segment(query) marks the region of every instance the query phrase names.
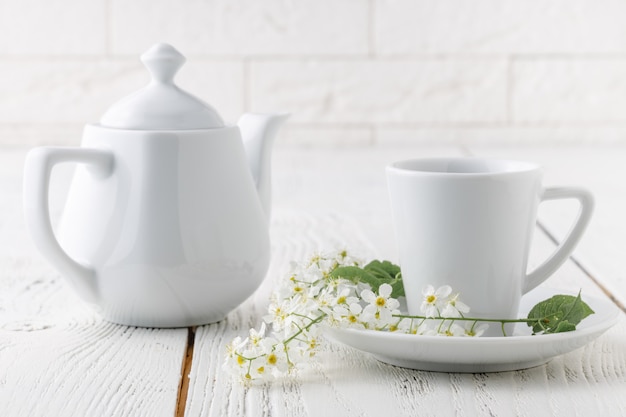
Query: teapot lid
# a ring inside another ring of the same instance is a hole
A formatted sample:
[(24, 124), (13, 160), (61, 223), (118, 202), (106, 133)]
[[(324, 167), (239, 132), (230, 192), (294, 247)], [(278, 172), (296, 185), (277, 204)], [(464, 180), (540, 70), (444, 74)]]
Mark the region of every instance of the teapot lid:
[(214, 108), (196, 97), (179, 88), (174, 82), (174, 77), (176, 73), (186, 60), (182, 54), (169, 44), (160, 43), (151, 47), (141, 56), (141, 60), (150, 72), (152, 79), (148, 85), (114, 104), (101, 118), (100, 123), (103, 127), (136, 130), (182, 130), (216, 128), (224, 127), (223, 120)]

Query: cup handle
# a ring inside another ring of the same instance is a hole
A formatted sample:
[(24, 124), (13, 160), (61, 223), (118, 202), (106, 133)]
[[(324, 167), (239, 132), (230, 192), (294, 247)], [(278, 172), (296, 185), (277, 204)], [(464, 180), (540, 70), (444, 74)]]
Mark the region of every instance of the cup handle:
[(565, 238), (559, 245), (552, 255), (533, 271), (526, 276), (523, 294), (533, 289), (543, 282), (550, 276), (564, 263), (576, 246), (588, 224), (592, 214), (594, 205), (594, 200), (592, 194), (585, 189), (570, 187), (545, 188), (541, 198), (541, 202), (548, 200), (576, 198), (580, 204), (580, 208), (577, 219)]
[(98, 293), (95, 272), (92, 267), (71, 258), (61, 247), (54, 234), (50, 219), (48, 198), (50, 177), (54, 165), (64, 162), (74, 162), (87, 164), (91, 174), (103, 179), (110, 175), (113, 169), (113, 155), (111, 151), (88, 148), (64, 147), (40, 147), (32, 150), (27, 155), (24, 169), (23, 192), (23, 202), (26, 226), (36, 246), (47, 260), (72, 282), (78, 293), (88, 302), (98, 302)]

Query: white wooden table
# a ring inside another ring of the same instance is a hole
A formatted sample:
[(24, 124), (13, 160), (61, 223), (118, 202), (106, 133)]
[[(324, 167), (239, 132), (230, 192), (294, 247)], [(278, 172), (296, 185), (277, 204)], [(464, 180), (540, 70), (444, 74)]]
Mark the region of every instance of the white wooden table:
[[(0, 416), (309, 416), (509, 416), (576, 415), (626, 416), (626, 319), (622, 313), (618, 324), (589, 345), (554, 359), (546, 365), (522, 371), (486, 374), (452, 374), (423, 372), (388, 366), (359, 351), (329, 343), (323, 347), (306, 375), (262, 386), (244, 387), (226, 375), (221, 368), (225, 344), (259, 324), (274, 282), (287, 270), (289, 261), (303, 259), (315, 252), (347, 247), (365, 256), (397, 260), (385, 185), (384, 166), (393, 160), (423, 156), (484, 155), (533, 160), (545, 166), (545, 185), (582, 185), (592, 190), (598, 202), (592, 223), (574, 255), (546, 284), (611, 299), (624, 310), (626, 295), (626, 146), (549, 147), (427, 146), (397, 149), (277, 149), (274, 155), (273, 257), (268, 277), (258, 292), (221, 323), (190, 329), (153, 329), (131, 328), (104, 322), (75, 296), (61, 277), (37, 254), (25, 233), (21, 212), (21, 176), (25, 149), (0, 149)], [(540, 212), (541, 227), (536, 234), (531, 263), (537, 263), (553, 249), (552, 238), (561, 236), (573, 217), (574, 203), (544, 203)], [(59, 217), (71, 168), (64, 167), (55, 176), (51, 200), (53, 218)]]

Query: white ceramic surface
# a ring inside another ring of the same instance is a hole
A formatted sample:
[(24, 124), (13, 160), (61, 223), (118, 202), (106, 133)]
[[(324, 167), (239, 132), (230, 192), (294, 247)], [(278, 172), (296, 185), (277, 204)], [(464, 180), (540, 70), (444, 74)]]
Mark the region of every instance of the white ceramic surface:
[[(532, 336), (529, 327), (523, 324), (516, 325), (514, 336), (504, 337), (466, 337), (420, 336), (369, 330), (343, 329), (329, 328), (326, 332), (333, 340), (371, 354), (380, 361), (397, 366), (421, 370), (443, 372), (465, 372), (469, 373), (509, 371), (528, 368), (544, 364), (556, 356), (570, 352), (583, 346), (598, 337), (616, 323), (621, 311), (609, 300), (582, 295), (583, 300), (596, 312), (579, 323), (576, 331), (557, 334)], [(530, 292), (522, 298), (518, 317), (526, 317), (528, 312), (535, 304), (556, 294), (567, 293), (554, 289), (548, 289), (540, 287)], [(500, 327), (496, 323), (491, 327)]]
[[(24, 208), (27, 227), (38, 249), (73, 285), (80, 295), (95, 306), (105, 319), (122, 324), (149, 327), (174, 327), (198, 325), (219, 321), (255, 291), (262, 281), (269, 265), (270, 251), (268, 220), (270, 205), (270, 157), (273, 138), (286, 115), (246, 114), (240, 119), (239, 126), (216, 126), (213, 113), (191, 96), (171, 84), (175, 72), (182, 63), (180, 54), (172, 48), (158, 45), (143, 55), (155, 77), (150, 86), (113, 108), (104, 119), (109, 125), (86, 125), (81, 148), (42, 147), (32, 150), (27, 156), (24, 175)], [(58, 241), (51, 227), (48, 205), (48, 190), (52, 168), (61, 161), (78, 163), (58, 232)], [(164, 122), (172, 123), (170, 128), (162, 128)], [(179, 97), (167, 102), (169, 96)]]
[[(423, 289), (428, 285), (439, 286), (450, 285), (472, 309), (473, 316), (486, 318), (511, 317), (517, 312), (521, 296), (548, 278), (567, 258), (580, 238), (591, 216), (594, 201), (588, 191), (577, 188), (543, 188), (541, 184), (541, 168), (529, 162), (473, 158), (431, 158), (396, 162), (386, 168), (393, 218), (409, 313), (419, 315)], [(569, 234), (550, 257), (534, 271), (527, 273), (527, 262), (538, 205), (541, 201), (561, 198), (574, 198), (580, 202), (581, 211)]]
[(115, 103), (101, 118), (100, 124), (106, 127), (122, 129), (145, 130), (152, 130), (163, 129), (168, 130), (221, 128), (225, 126), (221, 117), (213, 107), (175, 85), (174, 78), (177, 72), (186, 60), (182, 54), (169, 44), (160, 43), (153, 46), (140, 57), (142, 61), (150, 73), (151, 79), (148, 85)]

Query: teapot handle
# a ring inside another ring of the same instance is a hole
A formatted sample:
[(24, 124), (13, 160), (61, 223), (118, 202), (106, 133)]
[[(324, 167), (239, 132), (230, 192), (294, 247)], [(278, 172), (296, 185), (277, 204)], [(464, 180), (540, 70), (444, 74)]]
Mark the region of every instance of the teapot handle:
[(26, 226), (36, 246), (47, 260), (72, 282), (79, 294), (83, 296), (86, 301), (95, 303), (99, 299), (95, 272), (93, 268), (83, 263), (73, 259), (62, 249), (54, 233), (51, 225), (48, 200), (50, 177), (54, 165), (65, 162), (74, 162), (87, 164), (91, 174), (103, 179), (112, 173), (114, 157), (111, 151), (89, 148), (67, 147), (39, 147), (30, 151), (26, 158), (24, 171), (23, 194), (23, 202)]

